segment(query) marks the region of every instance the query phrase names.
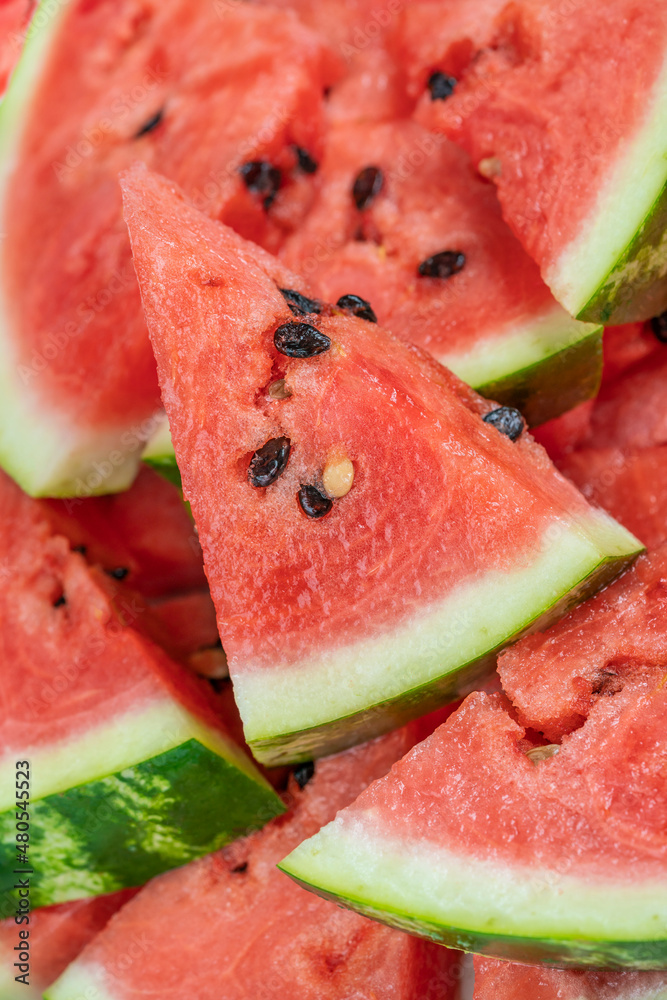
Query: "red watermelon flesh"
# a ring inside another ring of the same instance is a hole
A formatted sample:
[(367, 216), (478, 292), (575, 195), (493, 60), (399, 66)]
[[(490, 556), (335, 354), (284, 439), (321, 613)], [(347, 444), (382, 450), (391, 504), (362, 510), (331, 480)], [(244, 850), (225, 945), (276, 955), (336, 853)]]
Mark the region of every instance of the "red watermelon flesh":
[(498, 668), (503, 687), (515, 706), (521, 722), (555, 740), (581, 726), (597, 703), (616, 696), (625, 686), (644, 676), (661, 680), (667, 660), (667, 545), (641, 558), (629, 572), (596, 597), (575, 609), (546, 632), (525, 638), (499, 657)]
[(603, 387), (597, 399), (592, 413), (590, 430), (584, 441), (584, 445), (601, 448), (617, 448), (624, 452), (667, 443), (667, 404), (664, 387), (667, 376), (667, 349), (662, 348), (627, 368), (621, 376)]
[(667, 541), (667, 444), (643, 449), (632, 453), (625, 453), (615, 448), (581, 448), (556, 460), (560, 469), (581, 491), (592, 504), (602, 507), (640, 539), (650, 551)]
[(84, 547), (87, 560), (109, 571), (118, 570), (117, 576), (128, 586), (149, 598), (153, 598), (206, 586), (201, 550), (194, 525), (183, 503), (180, 491), (160, 475), (146, 466), (142, 466), (139, 475), (128, 491), (110, 496), (39, 501), (57, 532), (65, 535), (75, 547)]
[[(320, 159), (323, 88), (335, 78), (338, 64), (322, 39), (303, 26), (292, 12), (248, 5), (225, 7), (223, 17), (214, 4), (124, 2), (120, 4), (75, 2), (49, 21), (50, 51), (39, 56), (42, 69), (34, 92), (24, 92), (32, 51), (27, 49), (10, 108), (23, 124), (12, 140), (17, 146), (13, 173), (7, 166), (3, 208), (3, 283), (7, 321), (11, 324), (10, 368), (18, 373), (10, 391), (21, 398), (35, 424), (53, 428), (55, 453), (46, 455), (44, 468), (32, 468), (24, 440), (20, 456), (8, 429), (0, 437), (5, 465), (30, 491), (48, 495), (84, 495), (92, 475), (96, 492), (112, 492), (129, 484), (139, 456), (127, 442), (138, 423), (152, 417), (159, 402), (153, 356), (148, 342), (120, 210), (117, 172), (140, 158), (181, 181), (203, 209), (274, 249), (298, 222), (310, 198), (312, 178), (297, 167), (297, 147)], [(259, 160), (282, 172), (275, 199), (246, 187), (238, 168)], [(93, 469), (113, 454), (121, 456), (101, 485)]]
[(667, 348), (657, 339), (649, 323), (636, 323), (617, 326), (610, 326), (605, 328), (603, 340), (603, 385), (613, 382), (636, 364), (651, 355), (657, 360), (667, 353)]
[[(16, 925), (13, 917), (0, 923), (0, 986), (3, 1000), (38, 1000), (44, 991), (65, 969), (94, 937), (100, 933), (111, 917), (137, 893), (138, 889), (128, 889), (114, 894), (38, 909), (31, 912), (29, 924)], [(30, 987), (15, 982), (13, 964), (18, 959), (14, 948), (22, 942), (18, 935), (21, 930), (28, 930), (30, 954)]]
[[(406, 120), (373, 124), (340, 124), (331, 128), (318, 181), (319, 194), (303, 225), (286, 242), (280, 255), (290, 267), (306, 276), (324, 299), (335, 303), (340, 296), (353, 292), (370, 301), (379, 321), (404, 340), (417, 343), (475, 387), (489, 385), (491, 397), (503, 379), (515, 378), (518, 404), (533, 424), (570, 407), (597, 387), (597, 363), (591, 358), (591, 373), (572, 375), (572, 381), (554, 378), (535, 400), (521, 383), (522, 369), (531, 366), (515, 347), (511, 358), (490, 363), (510, 338), (536, 336), (541, 323), (551, 316), (561, 341), (566, 340), (571, 322), (554, 301), (537, 268), (503, 221), (493, 186), (476, 174), (465, 154), (442, 136), (432, 134), (415, 122)], [(417, 268), (433, 255), (447, 250), (466, 255), (463, 269), (446, 279), (420, 276)], [(355, 180), (369, 165), (381, 169), (384, 181), (378, 195), (360, 212), (352, 195)], [(555, 350), (530, 358), (533, 365)]]
[(476, 956), (474, 961), (475, 975), (474, 1000), (662, 1000), (667, 994), (667, 974), (660, 972), (646, 972), (627, 970), (613, 972), (553, 969), (529, 967)]
[[(452, 952), (397, 932), (336, 907), (297, 888), (275, 866), (284, 854), (335, 816), (336, 810), (347, 804), (372, 780), (380, 776), (420, 737), (414, 725), (341, 755), (316, 762), (314, 775), (302, 790), (292, 777), (289, 787), (290, 812), (277, 822), (215, 854), (154, 880), (114, 919), (48, 993), (50, 1000), (66, 1000), (95, 987), (97, 1000), (158, 1000), (178, 1000), (187, 995), (203, 1000), (269, 1000), (290, 994), (302, 1000), (335, 1000), (351, 996), (380, 1000), (448, 1000), (453, 997), (459, 967)], [(142, 942), (136, 962), (124, 962), (133, 942)]]
[[(340, 657), (338, 697), (361, 697), (374, 672), (372, 653), (364, 660), (364, 678), (342, 680), (361, 661), (354, 644), (390, 635), (396, 648), (396, 625), (405, 626), (463, 582), (479, 580), (487, 572), (510, 572), (520, 552), (523, 565), (532, 561), (548, 528), (594, 517), (577, 492), (562, 480), (526, 433), (514, 443), (479, 418), (495, 408), (414, 348), (409, 348), (371, 323), (322, 308), (315, 321), (336, 347), (309, 361), (280, 355), (271, 341), (276, 327), (295, 318), (273, 280), (252, 246), (197, 212), (170, 183), (139, 169), (124, 177), (128, 219), (138, 273), (185, 490), (197, 521), (223, 642), (250, 743), (256, 753), (254, 725), (267, 726), (271, 711), (284, 712), (282, 726), (296, 712), (312, 712), (318, 697), (304, 696), (303, 683), (315, 683), (324, 652)], [(325, 519), (307, 519), (296, 500), (302, 485), (317, 489), (331, 456), (344, 444), (354, 464), (354, 486)], [(292, 446), (286, 471), (265, 493), (248, 484), (248, 465), (256, 448), (284, 435)], [(410, 685), (407, 662), (396, 668), (397, 697)], [(388, 701), (386, 653), (377, 662), (384, 705)], [(337, 739), (363, 738), (358, 728), (350, 733), (349, 712)], [(293, 394), (277, 402), (268, 390), (276, 382)], [(269, 703), (261, 709), (249, 691), (259, 684)], [(418, 654), (412, 637), (406, 640), (410, 665)], [(173, 317), (165, 324), (164, 301), (172, 303)], [(430, 526), (417, 552), (413, 541)], [(298, 724), (294, 739), (310, 726)]]
[[(484, 40), (460, 31), (457, 19), (433, 17), (421, 27), (439, 38), (442, 53), (466, 51), (455, 92), (447, 101), (433, 101), (428, 91), (422, 96), (419, 117), (431, 127), (442, 129), (467, 149), (476, 163), (492, 160), (497, 166), (493, 174), (506, 218), (540, 269), (556, 296), (572, 314), (611, 323), (645, 319), (662, 310), (664, 263), (659, 244), (664, 222), (664, 171), (662, 145), (654, 140), (664, 114), (664, 76), (667, 18), (661, 5), (646, 6), (639, 0), (616, 0), (605, 7), (606, 30), (600, 33), (597, 9), (584, 7), (565, 12), (559, 0), (524, 0), (503, 5), (495, 20), (487, 22)], [(476, 3), (463, 4), (472, 13)]]
[(280, 866), (306, 887), (387, 922), (469, 950), (514, 960), (557, 965), (630, 966), (647, 969), (664, 968), (667, 939), (667, 801), (665, 790), (667, 686), (664, 666), (627, 675), (624, 686), (611, 697), (596, 699), (582, 727), (564, 738), (555, 753), (538, 746), (514, 719), (511, 704), (501, 695), (472, 694), (446, 723), (373, 784), (314, 837), (300, 845)]

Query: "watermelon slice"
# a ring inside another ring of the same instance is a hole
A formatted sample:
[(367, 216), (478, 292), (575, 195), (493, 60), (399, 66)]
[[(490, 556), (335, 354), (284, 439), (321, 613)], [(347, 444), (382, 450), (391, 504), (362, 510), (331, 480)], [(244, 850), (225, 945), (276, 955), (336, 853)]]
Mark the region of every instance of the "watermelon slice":
[[(281, 863), (281, 868), (306, 887), (387, 923), (460, 948), (521, 962), (558, 965), (631, 966), (641, 969), (664, 969), (667, 959), (667, 791), (664, 778), (667, 755), (667, 676), (663, 667), (632, 671), (593, 704), (583, 726), (554, 745), (544, 746), (515, 721), (509, 703), (499, 694), (476, 693), (442, 726), (310, 840), (304, 842)], [(586, 654), (597, 648), (586, 642)]]
[[(75, 959), (82, 950), (104, 927), (112, 916), (136, 894), (137, 889), (128, 889), (120, 892), (87, 900), (81, 900), (31, 911), (29, 923), (16, 924), (13, 916), (0, 922), (0, 994), (3, 1000), (40, 1000), (44, 991)], [(28, 944), (29, 968), (28, 974), (13, 966), (15, 962), (20, 962), (20, 947), (27, 939)], [(17, 908), (15, 899), (11, 902), (12, 912)], [(17, 982), (15, 976), (25, 976), (24, 980)]]
[[(336, 809), (352, 801), (368, 782), (386, 772), (394, 761), (413, 744), (416, 732), (404, 729), (370, 744), (316, 763), (315, 769), (299, 768), (289, 783), (290, 812), (261, 831), (213, 855), (152, 881), (106, 928), (47, 993), (49, 1000), (69, 1000), (90, 995), (98, 1000), (128, 1000), (140, 994), (144, 1000), (180, 1000), (185, 996), (206, 1000), (277, 1000), (291, 994), (301, 1000), (339, 1000), (343, 997), (390, 998), (397, 1000), (446, 1000), (453, 997), (458, 965), (453, 953), (346, 912), (297, 888), (275, 866), (284, 853), (335, 815)], [(135, 953), (136, 961), (124, 960)]]
[[(649, 318), (667, 308), (667, 256), (665, 232), (667, 213), (667, 14), (663, 4), (647, 4), (640, 0), (612, 0), (604, 6), (604, 30), (600, 30), (600, 8), (592, 4), (563, 5), (562, 0), (519, 0), (515, 3), (489, 3), (485, 20), (477, 0), (464, 1), (460, 6), (477, 25), (471, 34), (463, 17), (452, 17), (432, 3), (406, 9), (406, 17), (416, 20), (410, 36), (427, 35), (439, 41), (439, 62), (420, 65), (423, 89), (419, 110), (420, 120), (461, 143), (497, 186), (505, 217), (534, 260), (555, 296), (572, 315), (591, 322), (620, 323)], [(449, 98), (435, 100), (427, 84), (434, 69), (455, 78)], [(427, 59), (435, 57), (432, 43)]]
[[(380, 323), (400, 337), (423, 347), (481, 393), (500, 402), (519, 407), (530, 424), (537, 424), (560, 414), (597, 392), (601, 362), (601, 327), (572, 320), (543, 283), (538, 268), (503, 221), (494, 187), (476, 173), (465, 154), (441, 135), (434, 136), (415, 122), (399, 121), (372, 125), (365, 121), (331, 128), (318, 180), (319, 194), (303, 224), (287, 241), (280, 255), (290, 267), (305, 275), (322, 298), (333, 303), (350, 292), (369, 300)], [(380, 190), (359, 209), (353, 186), (370, 170), (379, 171)], [(434, 258), (461, 255), (461, 263), (434, 272)]]
[(143, 447), (162, 421), (155, 367), (141, 311), (120, 204), (117, 171), (141, 158), (181, 181), (201, 206), (256, 240), (275, 248), (303, 215), (311, 195), (314, 178), (299, 167), (299, 149), (318, 160), (324, 87), (334, 78), (338, 65), (322, 39), (304, 26), (292, 12), (231, 3), (221, 14), (214, 3), (148, 0), (138, 8), (134, 0), (93, 4), (80, 0), (58, 4), (43, 0), (0, 112), (0, 228), (3, 233), (0, 263), (0, 400), (0, 461), (32, 495), (79, 496), (124, 490), (134, 478)]
[(281, 802), (241, 750), (231, 741), (207, 694), (208, 689), (130, 626), (141, 621), (141, 604), (111, 601), (104, 574), (91, 570), (43, 518), (40, 506), (4, 476), (0, 488), (0, 547), (4, 579), (0, 592), (1, 662), (13, 665), (0, 679), (0, 745), (2, 758), (0, 796), (0, 891), (13, 892), (17, 847), (15, 761), (29, 761), (30, 835), (29, 860), (36, 873), (31, 886), (31, 905), (42, 906), (139, 885), (154, 875), (207, 852), (283, 811)]
[(612, 972), (534, 968), (499, 961), (487, 958), (476, 957), (474, 962), (475, 972), (474, 1000), (570, 1000), (667, 1000), (667, 975), (662, 972), (645, 972), (626, 970)]
[[(170, 183), (139, 168), (125, 177), (126, 215), (184, 488), (197, 521), (219, 625), (249, 746), (266, 763), (309, 759), (357, 742), (457, 696), (493, 666), (494, 652), (545, 616), (550, 617), (615, 575), (639, 549), (635, 539), (599, 512), (592, 510), (554, 470), (523, 428), (518, 414), (487, 403), (425, 355), (389, 336), (375, 324), (299, 296), (298, 281), (263, 253), (197, 212)], [(507, 417), (509, 438), (492, 423)]]

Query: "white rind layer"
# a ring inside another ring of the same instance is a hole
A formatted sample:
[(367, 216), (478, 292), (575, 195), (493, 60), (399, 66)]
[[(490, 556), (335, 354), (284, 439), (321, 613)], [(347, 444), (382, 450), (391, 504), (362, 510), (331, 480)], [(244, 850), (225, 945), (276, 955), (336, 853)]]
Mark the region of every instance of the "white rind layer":
[(246, 740), (251, 743), (320, 726), (402, 697), (463, 667), (508, 642), (537, 622), (569, 592), (578, 588), (603, 562), (639, 552), (642, 546), (632, 535), (601, 511), (594, 511), (578, 522), (554, 521), (545, 531), (540, 552), (532, 562), (509, 572), (489, 571), (482, 577), (457, 586), (455, 591), (391, 631), (355, 642), (321, 649), (310, 659), (294, 663), (279, 663), (270, 668), (246, 666), (238, 673), (230, 665), (236, 700), (243, 720)]
[(444, 353), (433, 353), (437, 360), (474, 388), (516, 376), (527, 369), (534, 367), (577, 345), (601, 330), (600, 325), (582, 323), (574, 319), (558, 304), (554, 303), (547, 311), (529, 321), (507, 328), (502, 337), (491, 337), (476, 344), (474, 352)]
[(606, 300), (614, 300), (615, 291), (632, 284), (641, 285), (650, 255), (655, 286), (667, 276), (667, 230), (663, 232), (660, 247), (648, 247), (624, 261), (624, 256), (651, 217), (656, 206), (664, 196), (667, 183), (667, 61), (665, 63), (653, 89), (652, 105), (642, 125), (634, 135), (621, 141), (614, 164), (600, 190), (587, 220), (579, 227), (577, 236), (567, 245), (543, 277), (554, 295), (572, 315), (587, 319), (599, 319), (603, 322), (623, 323), (633, 319), (645, 319), (664, 308), (658, 297), (646, 316), (622, 315), (591, 315), (587, 309), (590, 302), (595, 312), (595, 300), (602, 289)]
[(404, 916), (415, 925), (422, 921), (431, 928), (450, 927), (491, 936), (498, 935), (532, 939), (638, 942), (667, 940), (667, 879), (637, 882), (630, 871), (627, 878), (602, 882), (570, 874), (577, 860), (563, 873), (543, 867), (514, 865), (505, 861), (499, 851), (495, 859), (484, 860), (424, 842), (393, 839), (383, 833), (381, 816), (369, 810), (359, 816), (340, 816), (295, 849), (279, 867), (303, 883), (336, 896), (353, 908), (358, 903), (390, 915)]
[(15, 804), (15, 764), (17, 760), (29, 760), (31, 768), (31, 801), (37, 801), (49, 795), (56, 794), (118, 772), (169, 751), (193, 738), (219, 756), (229, 761), (259, 784), (268, 784), (255, 769), (251, 761), (235, 744), (172, 701), (166, 698), (147, 707), (129, 710), (76, 737), (53, 744), (34, 747), (9, 748), (0, 759), (0, 773), (6, 776), (0, 787), (0, 814)]

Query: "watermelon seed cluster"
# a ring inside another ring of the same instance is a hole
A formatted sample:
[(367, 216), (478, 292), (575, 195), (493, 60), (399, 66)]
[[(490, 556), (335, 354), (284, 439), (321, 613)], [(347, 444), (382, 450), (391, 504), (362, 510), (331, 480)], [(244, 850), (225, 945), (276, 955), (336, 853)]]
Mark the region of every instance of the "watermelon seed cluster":
[(251, 191), (264, 196), (263, 203), (265, 210), (269, 209), (274, 201), (281, 184), (282, 176), (281, 170), (267, 161), (258, 160), (246, 162), (240, 166), (239, 172), (247, 188)]

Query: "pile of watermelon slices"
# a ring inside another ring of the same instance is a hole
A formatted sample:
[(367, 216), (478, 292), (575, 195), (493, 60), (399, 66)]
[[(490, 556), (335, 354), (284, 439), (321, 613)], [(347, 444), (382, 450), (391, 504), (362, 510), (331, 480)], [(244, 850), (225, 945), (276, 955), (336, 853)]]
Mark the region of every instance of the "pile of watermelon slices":
[(210, 0), (6, 0), (0, 13), (0, 387), (0, 1000), (283, 1000), (667, 1000), (667, 8), (637, 0)]

